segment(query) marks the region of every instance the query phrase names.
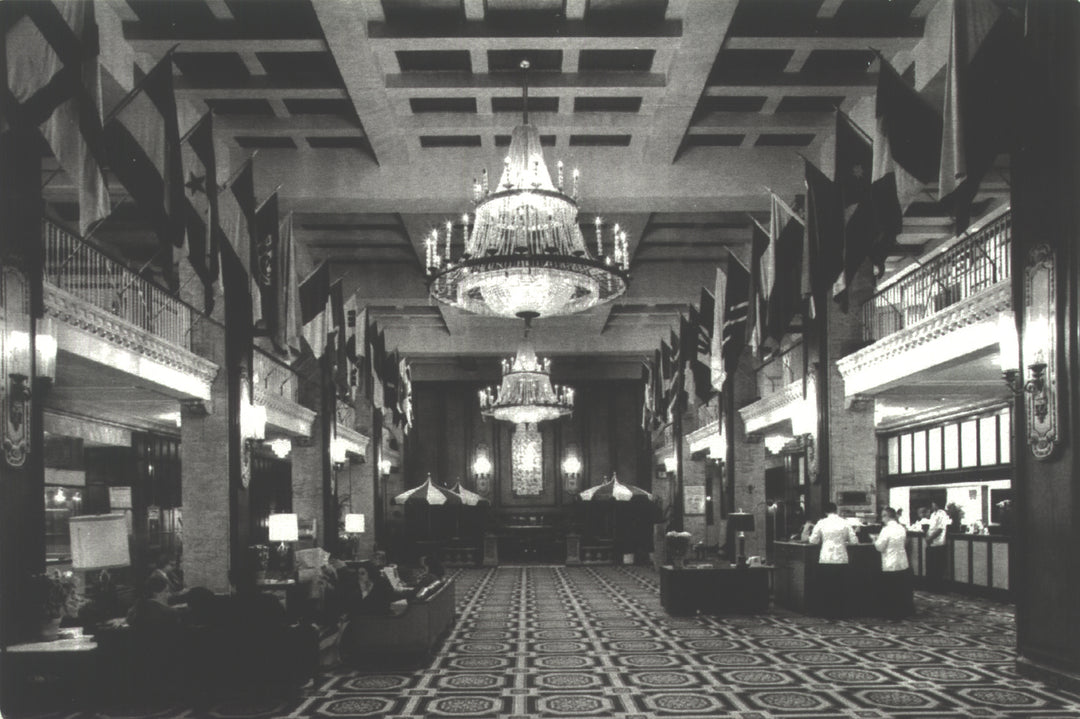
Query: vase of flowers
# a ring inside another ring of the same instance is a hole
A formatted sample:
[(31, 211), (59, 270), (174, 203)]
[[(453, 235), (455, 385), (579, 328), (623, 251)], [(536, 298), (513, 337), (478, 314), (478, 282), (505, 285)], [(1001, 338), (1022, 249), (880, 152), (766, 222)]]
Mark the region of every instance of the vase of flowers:
[(689, 551), (691, 534), (685, 531), (669, 531), (665, 536), (666, 549), (670, 563), (674, 568), (679, 569), (685, 567), (685, 559)]
[(32, 576), (32, 586), (39, 611), (39, 619), (41, 623), (40, 635), (42, 640), (52, 640), (57, 638), (61, 620), (65, 616), (74, 616), (78, 613), (79, 605), (78, 591), (73, 575), (70, 571), (62, 573), (56, 570), (38, 574)]

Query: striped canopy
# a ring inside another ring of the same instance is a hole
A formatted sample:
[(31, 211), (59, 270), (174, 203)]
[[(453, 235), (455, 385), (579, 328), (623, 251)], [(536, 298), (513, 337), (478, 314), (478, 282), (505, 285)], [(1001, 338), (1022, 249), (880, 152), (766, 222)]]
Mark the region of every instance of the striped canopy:
[(460, 504), (464, 501), (459, 495), (449, 489), (435, 484), (429, 476), (426, 481), (417, 487), (406, 491), (394, 497), (393, 504), (422, 504), (431, 505)]
[(477, 506), (483, 504), (489, 504), (489, 501), (483, 496), (464, 487), (459, 480), (450, 490), (459, 496), (463, 504), (469, 506)]
[(636, 497), (642, 497), (646, 499), (652, 499), (652, 494), (636, 486), (624, 484), (618, 481), (617, 477), (613, 476), (609, 481), (582, 491), (579, 496), (582, 501), (601, 501), (605, 500), (628, 501)]

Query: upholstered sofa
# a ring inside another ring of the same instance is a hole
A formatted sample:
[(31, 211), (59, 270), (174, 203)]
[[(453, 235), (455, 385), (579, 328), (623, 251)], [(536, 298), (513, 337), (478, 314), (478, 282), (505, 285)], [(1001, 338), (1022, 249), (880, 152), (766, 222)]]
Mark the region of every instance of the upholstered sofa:
[(454, 580), (442, 580), (439, 584), (411, 599), (406, 610), (400, 615), (376, 615), (354, 616), (348, 620), (341, 637), (340, 652), (345, 661), (356, 661), (391, 655), (430, 655), (440, 640), (449, 630), (453, 623), (455, 615)]

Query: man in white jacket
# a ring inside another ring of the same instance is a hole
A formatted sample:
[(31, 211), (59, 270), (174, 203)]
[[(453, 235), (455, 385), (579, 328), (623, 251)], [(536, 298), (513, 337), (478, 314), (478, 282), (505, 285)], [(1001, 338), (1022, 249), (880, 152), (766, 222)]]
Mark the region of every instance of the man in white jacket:
[(879, 587), (878, 607), (882, 615), (891, 618), (900, 618), (913, 615), (913, 605), (912, 582), (906, 546), (907, 530), (897, 519), (897, 511), (886, 506), (881, 512), (882, 530), (874, 541), (875, 548), (881, 553), (882, 569)]
[(818, 578), (820, 606), (818, 610), (822, 615), (837, 618), (846, 615), (846, 593), (848, 562), (847, 545), (858, 543), (854, 530), (838, 513), (837, 505), (831, 501), (825, 504), (826, 516), (817, 522), (812, 530), (809, 543), (821, 545), (817, 574)]

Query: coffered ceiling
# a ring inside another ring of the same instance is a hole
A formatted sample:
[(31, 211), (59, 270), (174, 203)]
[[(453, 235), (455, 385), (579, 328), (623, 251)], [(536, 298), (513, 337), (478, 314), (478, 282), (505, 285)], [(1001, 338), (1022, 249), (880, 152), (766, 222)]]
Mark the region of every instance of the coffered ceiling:
[[(415, 357), (508, 354), (520, 332), (519, 322), (463, 315), (429, 301), (421, 266), (424, 236), (471, 208), (471, 184), (483, 168), (497, 172), (522, 109), (520, 59), (529, 59), (529, 118), (540, 132), (552, 173), (557, 159), (581, 170), (580, 223), (591, 231), (595, 216), (618, 222), (629, 233), (632, 280), (625, 297), (579, 316), (539, 321), (535, 338), (542, 353), (558, 356), (603, 355), (616, 361), (651, 353), (731, 251), (746, 256), (751, 216), (766, 217), (769, 188), (791, 202), (802, 192), (802, 156), (831, 172), (834, 109), (840, 107), (869, 129), (876, 82), (875, 49), (932, 95), (941, 89), (938, 69), (921, 70), (912, 57), (942, 55), (936, 0), (194, 0), (110, 0), (119, 31), (144, 69), (175, 46), (176, 93), (190, 104), (191, 117), (212, 108), (223, 155), (233, 169), (255, 149), (258, 190), (264, 195), (280, 184), (282, 211), (293, 211), (295, 233), (315, 260), (328, 259), (387, 331), (388, 343)], [(890, 271), (951, 236), (951, 221), (928, 202), (911, 206)], [(995, 204), (1007, 193), (1004, 170), (984, 182), (983, 206)], [(131, 228), (121, 220), (101, 235), (133, 244)], [(52, 199), (64, 200), (60, 184)]]

